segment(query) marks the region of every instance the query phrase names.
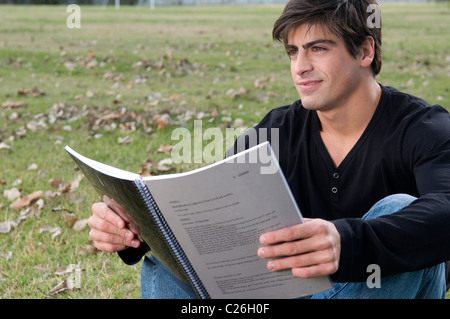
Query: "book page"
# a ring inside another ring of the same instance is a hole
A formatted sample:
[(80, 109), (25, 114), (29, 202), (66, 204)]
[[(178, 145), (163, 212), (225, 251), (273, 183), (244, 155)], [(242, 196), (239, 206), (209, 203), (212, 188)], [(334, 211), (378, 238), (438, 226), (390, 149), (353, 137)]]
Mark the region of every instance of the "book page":
[[(279, 168), (275, 156), (268, 151), (269, 145), (265, 143), (246, 152), (240, 153), (216, 164), (190, 173), (163, 178), (143, 178), (161, 211), (208, 292), (212, 298), (295, 298), (331, 288), (329, 278), (301, 279), (293, 277), (290, 270), (275, 272), (271, 272), (266, 268), (267, 260), (257, 257), (257, 250), (260, 246), (258, 238), (264, 232), (302, 223), (302, 217)], [(275, 170), (267, 169), (269, 165), (275, 165)]]

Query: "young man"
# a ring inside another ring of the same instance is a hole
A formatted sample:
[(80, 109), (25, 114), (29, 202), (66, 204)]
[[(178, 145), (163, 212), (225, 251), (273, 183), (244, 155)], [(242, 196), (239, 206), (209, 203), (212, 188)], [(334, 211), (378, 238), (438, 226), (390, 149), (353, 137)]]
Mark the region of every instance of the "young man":
[[(262, 258), (271, 258), (267, 265), (269, 270), (292, 269), (293, 276), (306, 277), (329, 275), (335, 283), (333, 289), (313, 296), (311, 298), (443, 298), (445, 294), (444, 261), (449, 260), (450, 224), (450, 114), (440, 106), (431, 106), (422, 100), (381, 85), (375, 79), (381, 68), (381, 30), (368, 23), (368, 7), (377, 3), (370, 0), (291, 0), (274, 26), (273, 37), (283, 42), (291, 62), (291, 75), (301, 100), (273, 110), (254, 128), (276, 128), (279, 132), (277, 140), (268, 140), (278, 146), (280, 165), (302, 213), (307, 219), (306, 223), (261, 235), (260, 242), (265, 245), (256, 253)], [(146, 245), (141, 245), (125, 227), (123, 221), (103, 204), (95, 204), (90, 222), (92, 238), (100, 250), (119, 251), (124, 260), (131, 263), (140, 260)], [(157, 261), (146, 258), (142, 268), (143, 297), (168, 298), (188, 298), (192, 291), (189, 286), (180, 288)], [(366, 282), (370, 265), (379, 267), (382, 277), (379, 289), (370, 289)], [(246, 139), (244, 135), (237, 140), (234, 150)]]

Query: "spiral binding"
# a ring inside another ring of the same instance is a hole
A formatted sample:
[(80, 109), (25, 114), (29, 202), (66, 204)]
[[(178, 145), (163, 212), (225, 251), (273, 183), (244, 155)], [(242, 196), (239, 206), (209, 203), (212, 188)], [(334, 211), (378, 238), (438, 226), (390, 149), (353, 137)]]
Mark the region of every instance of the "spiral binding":
[(199, 297), (203, 299), (210, 299), (209, 295), (198, 276), (172, 232), (160, 211), (148, 189), (140, 179), (136, 179), (135, 182), (136, 187), (143, 199), (148, 210), (151, 214), (158, 227), (161, 231), (163, 236), (170, 248), (172, 253), (173, 253), (188, 277)]

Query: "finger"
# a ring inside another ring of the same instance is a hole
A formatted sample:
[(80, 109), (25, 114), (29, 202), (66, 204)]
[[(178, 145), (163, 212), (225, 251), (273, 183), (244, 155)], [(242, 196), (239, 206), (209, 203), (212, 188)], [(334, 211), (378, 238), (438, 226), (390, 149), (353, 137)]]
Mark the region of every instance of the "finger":
[(301, 278), (309, 278), (322, 276), (326, 276), (334, 274), (338, 269), (338, 267), (333, 263), (328, 263), (324, 264), (321, 264), (308, 267), (297, 268), (293, 268), (292, 270), (292, 274), (296, 277)]
[(128, 247), (132, 247), (136, 248), (140, 246), (140, 241), (135, 238), (134, 234), (130, 231), (126, 229), (120, 230), (118, 234), (101, 231), (95, 228), (92, 228), (89, 234), (90, 238), (95, 242), (107, 243), (111, 245), (116, 245)]
[(108, 252), (112, 253), (117, 252), (124, 250), (129, 247), (122, 245), (117, 245), (109, 243), (102, 242), (98, 241), (94, 241), (94, 244), (97, 249), (101, 251)]
[(289, 242), (284, 243), (271, 246), (265, 246), (258, 249), (257, 253), (259, 257), (264, 258), (272, 258), (279, 257), (290, 256), (307, 253), (322, 248), (326, 248), (318, 241), (320, 240), (310, 239), (306, 239)]
[(303, 224), (299, 224), (289, 227), (283, 228), (278, 230), (265, 233), (260, 237), (260, 243), (267, 245), (272, 245), (277, 243), (284, 242), (293, 241), (298, 239), (310, 237), (313, 233), (309, 223), (305, 223)]
[(289, 269), (309, 267), (318, 265), (323, 264), (332, 263), (334, 262), (334, 258), (331, 252), (325, 251), (316, 251), (310, 253), (288, 257), (276, 259), (269, 261), (267, 265), (267, 268), (272, 271), (277, 271), (285, 269)]
[(125, 221), (104, 203), (100, 202), (101, 203), (95, 203), (92, 205), (92, 209), (93, 215), (95, 215), (102, 219), (106, 220), (110, 223), (115, 225), (119, 228), (124, 228), (126, 225)]

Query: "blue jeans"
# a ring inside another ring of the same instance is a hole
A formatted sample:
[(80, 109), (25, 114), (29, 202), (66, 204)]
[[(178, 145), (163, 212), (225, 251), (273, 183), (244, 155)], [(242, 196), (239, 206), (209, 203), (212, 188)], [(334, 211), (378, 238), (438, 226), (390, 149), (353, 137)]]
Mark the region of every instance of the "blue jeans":
[[(380, 288), (369, 288), (366, 282), (346, 283), (334, 283), (332, 289), (310, 296), (311, 299), (385, 299), (389, 298), (402, 299), (440, 299), (445, 298), (446, 288), (444, 263), (439, 265), (424, 269), (381, 278)], [(190, 285), (182, 282), (175, 277), (154, 257), (146, 258), (143, 263), (141, 271), (141, 294), (143, 299), (187, 299), (196, 298), (195, 292)], [(375, 204), (362, 219), (371, 219), (396, 212), (400, 210), (416, 199), (411, 196), (403, 194), (397, 194), (385, 198)]]

